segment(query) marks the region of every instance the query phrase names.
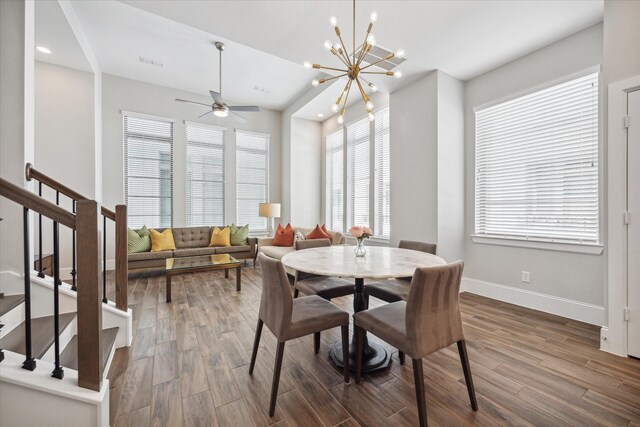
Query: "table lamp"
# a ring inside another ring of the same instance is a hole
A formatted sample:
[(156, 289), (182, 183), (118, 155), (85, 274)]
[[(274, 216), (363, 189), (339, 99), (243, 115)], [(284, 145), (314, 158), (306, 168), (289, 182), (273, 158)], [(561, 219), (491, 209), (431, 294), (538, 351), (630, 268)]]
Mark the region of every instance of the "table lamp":
[(280, 218), (281, 214), (281, 205), (278, 203), (259, 203), (259, 216), (269, 218), (268, 224), (269, 230), (269, 234), (272, 234), (273, 228), (273, 218)]

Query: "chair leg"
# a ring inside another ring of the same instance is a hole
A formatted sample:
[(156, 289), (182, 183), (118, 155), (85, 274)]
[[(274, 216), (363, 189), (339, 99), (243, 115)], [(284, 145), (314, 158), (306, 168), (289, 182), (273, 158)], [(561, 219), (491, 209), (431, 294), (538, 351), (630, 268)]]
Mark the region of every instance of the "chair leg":
[(251, 358), (250, 366), (249, 370), (249, 374), (252, 375), (254, 368), (258, 349), (261, 336), (261, 333), (263, 325), (263, 321), (260, 319), (258, 319), (255, 335)]
[(299, 289), (295, 288), (294, 287), (294, 292), (293, 296), (295, 298), (293, 299), (298, 298), (299, 294)]
[(426, 401), (424, 382), (422, 359), (412, 359), (413, 365), (413, 369), (417, 404), (419, 419), (419, 425), (422, 427), (428, 426), (427, 418)]
[(471, 405), (473, 410), (477, 412), (478, 408), (477, 401), (473, 383), (465, 340), (459, 340), (457, 344), (463, 370)]
[(274, 371), (272, 383), (271, 396), (270, 401), (269, 414), (270, 418), (274, 416), (280, 376), (284, 350), (285, 342), (278, 342)]
[(398, 356), (399, 356), (400, 364), (403, 365), (405, 364), (405, 359), (406, 361), (405, 354), (405, 353), (401, 351), (399, 351)]
[(320, 342), (321, 334), (320, 332), (316, 332), (315, 334), (314, 332), (314, 353), (317, 354), (318, 354), (320, 347)]
[(349, 329), (348, 325), (342, 325), (341, 329), (341, 333), (343, 353), (343, 370), (345, 383), (350, 383), (349, 374)]
[(364, 330), (359, 327), (354, 325), (354, 332), (356, 339), (356, 364), (355, 371), (356, 383), (359, 384), (361, 380), (362, 361), (364, 342)]
[(365, 293), (364, 295), (365, 303), (365, 309), (368, 309), (369, 307), (369, 295)]

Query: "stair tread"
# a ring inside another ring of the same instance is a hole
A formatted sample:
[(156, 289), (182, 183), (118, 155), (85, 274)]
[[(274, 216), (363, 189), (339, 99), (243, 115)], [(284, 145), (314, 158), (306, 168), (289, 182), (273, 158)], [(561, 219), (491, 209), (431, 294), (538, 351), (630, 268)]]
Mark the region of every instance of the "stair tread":
[[(78, 368), (78, 337), (76, 334), (66, 346), (60, 356), (60, 364), (67, 368), (77, 370)], [(102, 332), (102, 347), (101, 370), (103, 374), (111, 350), (114, 345), (119, 328), (117, 326), (112, 328), (104, 329)]]
[[(34, 358), (41, 359), (54, 342), (54, 316), (45, 316), (31, 319), (32, 343), (32, 354)], [(0, 348), (25, 355), (25, 323), (23, 322), (16, 327), (0, 340)], [(76, 312), (60, 314), (59, 325), (59, 329), (60, 333), (71, 323), (76, 316)]]
[(23, 294), (19, 294), (17, 295), (6, 295), (0, 299), (0, 316), (4, 315), (17, 306), (23, 302), (25, 298)]

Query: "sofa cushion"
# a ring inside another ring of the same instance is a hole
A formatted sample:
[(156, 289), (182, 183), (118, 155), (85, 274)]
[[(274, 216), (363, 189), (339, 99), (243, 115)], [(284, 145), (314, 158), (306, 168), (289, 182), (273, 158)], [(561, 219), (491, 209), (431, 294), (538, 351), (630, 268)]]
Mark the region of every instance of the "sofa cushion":
[(231, 246), (230, 237), (231, 232), (229, 227), (223, 227), (222, 229), (218, 227), (214, 227), (211, 234), (211, 238), (210, 242), (208, 246), (213, 247), (226, 247)]
[(250, 252), (252, 248), (248, 245), (242, 245), (240, 246), (218, 247), (214, 248), (216, 249), (216, 254), (220, 254), (231, 253), (229, 254), (244, 252)]
[(206, 226), (204, 227), (187, 227), (173, 228), (174, 241), (177, 249), (184, 248), (189, 248), (208, 247), (211, 233), (210, 227)]
[(286, 254), (295, 250), (293, 247), (271, 246), (265, 246), (260, 248), (260, 251), (266, 255), (272, 258), (280, 260)]
[(232, 224), (230, 228), (231, 228), (231, 234), (230, 238), (232, 246), (241, 246), (248, 245), (249, 226), (248, 224), (238, 228), (235, 224)]
[(161, 252), (150, 252), (134, 253), (128, 254), (128, 261), (154, 260), (159, 259), (164, 259), (173, 257), (174, 251), (163, 251)]
[(177, 249), (175, 252), (175, 257), (186, 257), (206, 255), (214, 255), (216, 252), (216, 248), (208, 247), (204, 247), (202, 248), (187, 248)]
[(128, 253), (134, 253), (147, 252), (151, 250), (151, 242), (150, 235), (149, 231), (145, 225), (140, 230), (135, 231), (128, 227), (127, 239), (128, 247)]
[(169, 250), (176, 250), (175, 242), (173, 236), (172, 229), (168, 228), (161, 232), (154, 229), (150, 229), (151, 241), (151, 252), (159, 252)]
[(279, 224), (274, 234), (273, 241), (273, 245), (276, 246), (290, 247), (293, 246), (294, 240), (294, 231), (290, 224), (287, 224), (285, 228), (280, 224)]

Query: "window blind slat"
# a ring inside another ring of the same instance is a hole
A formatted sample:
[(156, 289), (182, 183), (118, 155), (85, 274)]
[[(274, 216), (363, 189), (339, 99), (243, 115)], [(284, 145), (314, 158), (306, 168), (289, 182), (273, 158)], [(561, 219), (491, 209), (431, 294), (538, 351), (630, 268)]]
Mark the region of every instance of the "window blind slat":
[(123, 132), (125, 176), (125, 197), (128, 208), (128, 223), (131, 228), (139, 228), (145, 225), (150, 228), (172, 227), (172, 188), (173, 122), (169, 119), (164, 120), (123, 114)]
[(367, 117), (347, 125), (347, 210), (348, 214), (346, 228), (348, 229), (352, 226), (370, 226), (370, 208), (369, 203), (371, 170), (370, 172), (370, 125)]
[(269, 200), (269, 147), (270, 135), (260, 134), (236, 130), (236, 196), (237, 224), (242, 225), (249, 224), (250, 230), (258, 232), (266, 232), (268, 228), (267, 218), (259, 217), (259, 204)]
[(481, 236), (519, 238), (582, 243), (599, 243), (598, 146), (598, 74), (596, 73), (490, 107), (476, 111), (476, 234)]
[(375, 112), (375, 137), (374, 141), (375, 147), (375, 219), (376, 217), (374, 234), (379, 237), (390, 238), (390, 130), (389, 109), (388, 107)]
[(344, 135), (342, 128), (340, 130), (326, 137), (326, 188), (326, 220), (328, 228), (331, 230), (344, 232), (344, 216), (343, 189), (344, 183), (343, 179), (344, 171), (344, 164), (343, 157), (344, 143), (343, 139)]

